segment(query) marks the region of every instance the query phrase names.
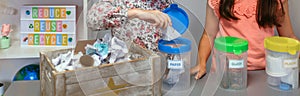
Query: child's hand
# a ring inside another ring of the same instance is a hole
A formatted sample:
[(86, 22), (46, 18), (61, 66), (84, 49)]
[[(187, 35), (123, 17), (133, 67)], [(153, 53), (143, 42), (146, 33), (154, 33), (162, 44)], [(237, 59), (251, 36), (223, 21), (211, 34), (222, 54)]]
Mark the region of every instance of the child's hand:
[(196, 72), (195, 79), (198, 80), (196, 79), (201, 79), (206, 73), (206, 66), (201, 66), (206, 64), (198, 64), (197, 66), (193, 67), (190, 71), (191, 74), (195, 74)]
[[(164, 28), (164, 30), (167, 26), (171, 26), (171, 21), (170, 17), (166, 14), (160, 11), (156, 10), (146, 10), (136, 9), (132, 9), (134, 10), (129, 10), (129, 11), (128, 15), (129, 14), (133, 15), (129, 17), (134, 18), (138, 18), (138, 19), (146, 21), (151, 23), (155, 26), (157, 27)], [(130, 11), (133, 13), (133, 14), (130, 13)]]

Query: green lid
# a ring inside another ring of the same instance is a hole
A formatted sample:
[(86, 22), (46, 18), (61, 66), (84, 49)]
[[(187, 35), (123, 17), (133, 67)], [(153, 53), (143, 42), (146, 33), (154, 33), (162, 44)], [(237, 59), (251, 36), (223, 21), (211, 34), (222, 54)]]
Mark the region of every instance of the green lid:
[(223, 52), (232, 53), (236, 55), (239, 55), (247, 51), (248, 49), (248, 41), (240, 38), (228, 36), (224, 37), (219, 37), (215, 39), (214, 47), (219, 51)]

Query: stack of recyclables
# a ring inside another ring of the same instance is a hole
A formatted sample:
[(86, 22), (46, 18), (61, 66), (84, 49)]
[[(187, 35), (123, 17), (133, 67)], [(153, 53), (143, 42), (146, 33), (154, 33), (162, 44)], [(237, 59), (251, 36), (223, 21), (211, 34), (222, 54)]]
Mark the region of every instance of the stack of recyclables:
[(220, 83), (221, 88), (232, 90), (239, 90), (246, 89), (247, 83), (247, 55), (248, 45), (248, 41), (245, 40), (240, 38), (235, 37), (231, 37), (227, 36), (228, 37), (219, 37), (215, 39), (214, 50), (216, 54), (215, 55), (216, 64), (217, 68), (224, 68), (224, 71), (223, 78), (221, 78), (221, 85)]
[(40, 62), (41, 86), (41, 96), (114, 96), (118, 95), (123, 96), (161, 96), (161, 82), (157, 82), (161, 80), (161, 58), (155, 53), (149, 51), (135, 44), (131, 44), (128, 51), (129, 54), (139, 54), (143, 57), (139, 58), (135, 58), (131, 60), (126, 60), (121, 62), (105, 64), (97, 66), (83, 67), (79, 69), (64, 71), (59, 71), (53, 66), (53, 62), (50, 61), (57, 57), (61, 54), (64, 54), (70, 51), (74, 51), (75, 55), (82, 51), (83, 55), (86, 52), (85, 47), (88, 44), (94, 44), (96, 40), (86, 40), (82, 41), (78, 41), (75, 49), (67, 49), (42, 51), (40, 54), (41, 64)]
[(275, 37), (269, 37), (264, 40), (264, 44), (266, 51), (266, 73), (268, 74), (267, 81), (270, 86), (270, 87), (281, 90), (286, 91), (298, 88), (298, 83), (299, 69), (298, 65), (299, 47), (299, 42), (296, 40), (290, 38), (274, 36)]

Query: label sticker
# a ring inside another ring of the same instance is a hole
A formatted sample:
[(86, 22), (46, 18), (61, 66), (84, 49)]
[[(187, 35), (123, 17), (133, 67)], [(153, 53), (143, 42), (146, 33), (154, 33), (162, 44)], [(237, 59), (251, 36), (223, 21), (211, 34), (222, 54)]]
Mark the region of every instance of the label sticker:
[(244, 60), (229, 60), (229, 68), (244, 68)]
[(181, 60), (168, 60), (168, 69), (184, 69), (183, 65), (183, 61)]
[(299, 59), (284, 59), (283, 62), (283, 66), (286, 68), (294, 68), (298, 67), (298, 62), (297, 64), (298, 60)]

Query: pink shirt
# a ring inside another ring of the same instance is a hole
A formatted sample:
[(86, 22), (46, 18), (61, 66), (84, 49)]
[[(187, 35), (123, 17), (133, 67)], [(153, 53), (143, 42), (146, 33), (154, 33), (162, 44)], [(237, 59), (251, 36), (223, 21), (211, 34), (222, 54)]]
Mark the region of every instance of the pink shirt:
[[(247, 65), (247, 69), (250, 70), (255, 70), (264, 69), (266, 65), (265, 61), (265, 57), (264, 40), (267, 37), (273, 36), (274, 34), (274, 27), (272, 28), (267, 28), (259, 27), (258, 23), (256, 21), (256, 12), (257, 0), (235, 0), (235, 4), (233, 8), (234, 15), (240, 19), (241, 20), (233, 20), (229, 21), (223, 18), (220, 19), (219, 26), (219, 31), (217, 35), (218, 36), (233, 36), (241, 38), (248, 40), (249, 44)], [(209, 6), (213, 9), (217, 17), (220, 17), (219, 12), (219, 1), (221, 0), (209, 0), (208, 2)]]

